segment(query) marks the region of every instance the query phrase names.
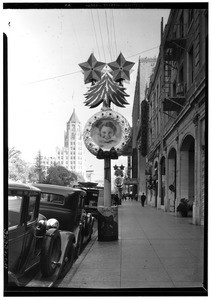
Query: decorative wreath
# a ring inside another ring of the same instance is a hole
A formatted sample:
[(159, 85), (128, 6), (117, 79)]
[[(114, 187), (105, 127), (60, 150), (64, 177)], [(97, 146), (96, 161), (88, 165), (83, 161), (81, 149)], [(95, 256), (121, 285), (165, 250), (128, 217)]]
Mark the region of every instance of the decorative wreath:
[(128, 121), (121, 114), (110, 109), (106, 109), (99, 112), (92, 116), (87, 122), (84, 128), (83, 136), (84, 142), (87, 148), (93, 155), (97, 156), (99, 149), (103, 149), (104, 151), (104, 147), (99, 145), (93, 138), (93, 131), (99, 123), (101, 121), (110, 121), (117, 125), (118, 129), (122, 132), (115, 146), (112, 146), (116, 151), (119, 157), (123, 152), (128, 145), (130, 141), (132, 133), (132, 131)]

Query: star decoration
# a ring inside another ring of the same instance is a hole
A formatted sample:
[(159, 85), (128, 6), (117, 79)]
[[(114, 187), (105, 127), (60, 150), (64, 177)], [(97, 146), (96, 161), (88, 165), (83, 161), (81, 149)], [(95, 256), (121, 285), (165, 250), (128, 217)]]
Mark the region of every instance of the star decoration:
[(82, 68), (82, 69), (84, 72), (84, 80), (85, 84), (88, 83), (92, 82), (93, 83), (100, 80), (102, 75), (101, 70), (102, 72), (102, 70), (106, 64), (102, 62), (98, 62), (94, 56), (95, 55), (91, 54), (87, 62), (85, 62), (78, 65)]
[(119, 82), (120, 82), (125, 79), (128, 80), (130, 80), (130, 70), (133, 66), (135, 63), (128, 61), (126, 61), (124, 57), (121, 52), (116, 61), (109, 63), (108, 65), (112, 70), (111, 74), (112, 74), (114, 81)]
[(103, 103), (104, 108), (105, 107), (110, 107), (110, 103), (112, 102), (117, 106), (121, 107), (125, 107), (124, 104), (130, 104), (126, 101), (125, 97), (126, 97), (130, 96), (125, 92), (125, 88), (124, 88), (114, 81), (112, 77), (109, 73), (105, 73), (102, 77), (96, 84), (91, 86), (88, 91), (85, 95), (86, 99), (85, 104), (86, 106), (90, 106), (90, 108), (94, 108), (98, 106), (99, 104)]

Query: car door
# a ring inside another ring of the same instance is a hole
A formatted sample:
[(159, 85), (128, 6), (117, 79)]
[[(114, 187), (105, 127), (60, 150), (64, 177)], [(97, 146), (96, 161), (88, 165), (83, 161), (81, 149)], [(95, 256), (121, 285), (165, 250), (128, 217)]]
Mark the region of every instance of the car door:
[(24, 198), (24, 196), (22, 195), (17, 195), (14, 193), (8, 195), (8, 269), (13, 272), (17, 272), (18, 270), (21, 255), (24, 242), (25, 234), (25, 227), (23, 223)]
[(35, 252), (36, 248), (36, 230), (38, 213), (39, 199), (39, 194), (30, 192), (29, 196), (27, 200), (25, 219), (24, 218), (25, 228), (25, 236), (21, 258), (22, 262), (22, 271), (30, 267), (39, 260)]

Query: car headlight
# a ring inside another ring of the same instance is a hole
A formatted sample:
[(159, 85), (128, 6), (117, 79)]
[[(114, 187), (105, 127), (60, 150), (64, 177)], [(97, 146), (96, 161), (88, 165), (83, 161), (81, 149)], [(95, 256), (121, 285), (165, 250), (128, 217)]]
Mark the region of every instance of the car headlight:
[(53, 218), (52, 218), (48, 220), (47, 221), (47, 227), (48, 229), (51, 228), (59, 229), (60, 223), (59, 225), (59, 221)]

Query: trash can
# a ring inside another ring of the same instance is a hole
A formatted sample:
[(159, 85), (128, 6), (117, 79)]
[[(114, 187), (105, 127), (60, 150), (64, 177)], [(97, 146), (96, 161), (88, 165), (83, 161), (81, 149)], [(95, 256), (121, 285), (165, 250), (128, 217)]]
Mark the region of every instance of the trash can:
[(118, 206), (104, 207), (106, 206), (98, 206), (98, 241), (111, 241), (118, 240)]

